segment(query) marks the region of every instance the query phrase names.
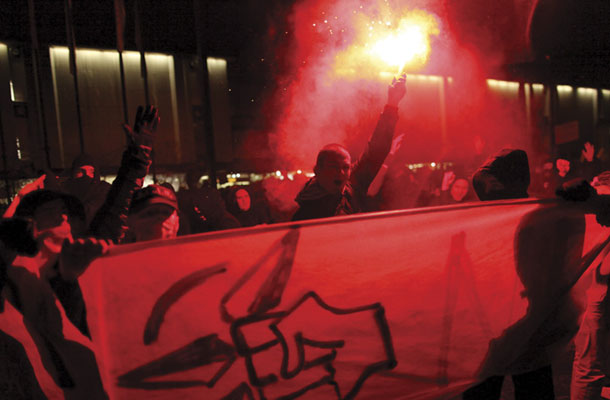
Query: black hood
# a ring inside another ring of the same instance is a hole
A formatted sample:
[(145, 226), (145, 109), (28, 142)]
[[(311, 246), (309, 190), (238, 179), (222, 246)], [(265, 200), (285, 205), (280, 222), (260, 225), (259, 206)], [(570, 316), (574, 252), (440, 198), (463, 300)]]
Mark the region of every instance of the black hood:
[(527, 192), (530, 182), (530, 173), (528, 159), (526, 152), (518, 149), (503, 149), (496, 155), (488, 160), (477, 170), (473, 176), (473, 187), (480, 200), (494, 200), (524, 198), (529, 197)]

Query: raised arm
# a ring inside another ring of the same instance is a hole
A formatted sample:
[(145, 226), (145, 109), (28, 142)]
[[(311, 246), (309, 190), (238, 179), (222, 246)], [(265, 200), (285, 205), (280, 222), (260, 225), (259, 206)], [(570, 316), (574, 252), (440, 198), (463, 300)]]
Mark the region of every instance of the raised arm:
[(383, 164), (380, 168), (374, 179), (368, 188), (367, 195), (373, 197), (377, 195), (383, 184), (386, 175), (390, 165), (392, 165), (396, 152), (398, 151), (402, 143), (404, 137), (404, 133), (403, 133), (393, 139), (390, 151), (388, 155), (385, 159)]
[(123, 154), (120, 168), (104, 203), (94, 217), (89, 228), (89, 233), (99, 239), (106, 239), (117, 243), (121, 241), (127, 228), (127, 216), (133, 193), (142, 187), (144, 179), (151, 164), (151, 155), (155, 133), (160, 120), (156, 107), (152, 106), (143, 107), (139, 106), (133, 129), (124, 124), (124, 129), (128, 142), (127, 148)]
[(375, 129), (362, 155), (354, 167), (351, 177), (352, 184), (357, 191), (363, 195), (367, 193), (368, 188), (377, 174), (383, 163), (391, 148), (394, 131), (398, 118), (398, 110), (397, 106), (406, 93), (406, 75), (403, 74), (398, 80), (393, 79), (392, 83), (388, 88), (388, 93), (387, 102), (381, 115), (378, 121)]

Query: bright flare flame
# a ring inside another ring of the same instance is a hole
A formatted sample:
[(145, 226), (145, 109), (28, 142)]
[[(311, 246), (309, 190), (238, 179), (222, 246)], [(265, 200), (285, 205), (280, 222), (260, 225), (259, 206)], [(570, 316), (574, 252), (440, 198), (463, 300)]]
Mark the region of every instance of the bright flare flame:
[(423, 24), (419, 25), (403, 20), (396, 34), (391, 34), (384, 38), (382, 38), (373, 45), (371, 52), (372, 55), (377, 57), (382, 61), (389, 66), (397, 67), (400, 71), (408, 64), (420, 61), (423, 65), (427, 59), (430, 52), (429, 34), (426, 30), (427, 27)]
[(404, 13), (400, 18), (391, 18), (392, 22), (397, 19), (398, 23), (376, 21), (364, 15), (357, 16), (354, 25), (356, 33), (352, 44), (336, 56), (335, 73), (342, 76), (360, 76), (367, 75), (372, 72), (377, 75), (387, 75), (388, 70), (399, 74), (406, 71), (413, 72), (423, 68), (427, 63), (431, 49), (431, 36), (437, 36), (440, 32), (436, 16), (422, 10), (415, 10)]

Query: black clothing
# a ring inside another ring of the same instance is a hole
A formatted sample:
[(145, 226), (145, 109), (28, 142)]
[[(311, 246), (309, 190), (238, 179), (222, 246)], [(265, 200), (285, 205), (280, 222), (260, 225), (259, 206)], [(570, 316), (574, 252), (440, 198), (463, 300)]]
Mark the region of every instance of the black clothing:
[(596, 176), (602, 172), (602, 168), (601, 162), (598, 158), (594, 158), (591, 162), (587, 161), (586, 159), (577, 164), (575, 170), (577, 177), (590, 181)]
[(373, 134), (360, 158), (354, 165), (348, 183), (341, 194), (331, 194), (324, 190), (317, 181), (315, 177), (309, 180), (296, 198), (299, 207), (293, 216), (292, 221), (312, 219), (351, 214), (362, 212), (366, 209), (366, 196), (368, 188), (377, 174), (390, 150), (394, 129), (398, 119), (397, 108), (387, 104), (379, 119)]
[(487, 160), (485, 164), (478, 169), (473, 176), (472, 181), (473, 187), (479, 199), (484, 201), (490, 200), (528, 198), (528, 189), (530, 182), (530, 174), (527, 154), (522, 150), (504, 149), (495, 156)]
[(204, 186), (196, 189), (180, 190), (177, 194), (180, 213), (186, 218), (182, 219), (179, 234), (193, 234), (241, 227), (237, 219), (227, 211), (225, 204), (219, 191), (209, 186)]
[[(239, 222), (242, 227), (249, 227), (262, 224), (267, 224), (272, 223), (271, 214), (266, 200), (262, 194), (257, 192), (249, 187), (247, 188), (238, 186), (234, 186), (229, 190), (226, 198), (227, 200), (227, 209)], [(239, 190), (245, 191), (248, 195), (250, 199), (250, 208), (245, 211), (240, 208), (238, 204), (236, 195)]]
[[(515, 393), (515, 399), (524, 400), (553, 400), (554, 398), (552, 367), (548, 365), (534, 371), (512, 375)], [(488, 378), (480, 384), (471, 388), (464, 392), (463, 397), (464, 400), (489, 400), (500, 399), (502, 386), (504, 380), (504, 376), (493, 376)]]

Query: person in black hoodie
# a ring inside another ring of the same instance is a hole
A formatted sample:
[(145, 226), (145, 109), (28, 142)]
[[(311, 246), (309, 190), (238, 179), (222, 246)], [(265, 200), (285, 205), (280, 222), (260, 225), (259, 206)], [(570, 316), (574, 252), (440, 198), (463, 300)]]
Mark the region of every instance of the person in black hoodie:
[(90, 223), (96, 213), (104, 202), (111, 186), (110, 184), (100, 179), (100, 172), (96, 161), (89, 155), (82, 153), (73, 160), (72, 167), (70, 171), (70, 177), (63, 183), (62, 188), (64, 192), (73, 196), (79, 199), (85, 208), (86, 222)]
[(517, 149), (503, 149), (497, 155), (490, 159), (474, 173), (472, 179), (473, 187), (479, 199), (483, 201), (526, 198), (528, 197), (528, 189), (530, 182), (529, 164), (527, 155), (525, 151)]
[(299, 206), (292, 219), (294, 221), (321, 218), (363, 212), (368, 188), (378, 172), (390, 150), (395, 126), (398, 118), (397, 111), (398, 104), (406, 92), (406, 76), (402, 75), (399, 80), (394, 79), (388, 90), (388, 101), (364, 152), (356, 163), (352, 166), (351, 156), (347, 149), (339, 144), (330, 144), (323, 147), (318, 154), (314, 170), (315, 176), (307, 182), (295, 199)]
[[(500, 336), (492, 339), (486, 359), (480, 370), (482, 381), (464, 392), (463, 399), (500, 399), (504, 374), (512, 375), (516, 400), (555, 399), (550, 352), (552, 346), (568, 342), (577, 331), (580, 311), (578, 291), (570, 289), (568, 294), (552, 296), (562, 284), (562, 279), (570, 273), (566, 270), (580, 260), (585, 227), (583, 214), (570, 212), (563, 208), (544, 205), (523, 216), (516, 230), (514, 240), (514, 255), (516, 272), (524, 288), (521, 294), (528, 302), (526, 315), (502, 332)], [(528, 158), (525, 151), (516, 149), (504, 149), (478, 169), (473, 176), (473, 186), (480, 200), (484, 201), (527, 198), (530, 179)], [(554, 303), (551, 307), (547, 303), (551, 297)]]
[(187, 171), (185, 178), (188, 188), (179, 190), (176, 194), (181, 215), (181, 224), (179, 235), (184, 235), (238, 228), (241, 224), (228, 212), (224, 201), (214, 182), (207, 182), (200, 186), (199, 181), (202, 174), (201, 169), (195, 167)]
[(250, 195), (250, 191), (244, 187), (232, 187), (228, 195), (227, 209), (239, 222), (242, 227), (249, 227), (262, 224), (268, 224), (272, 222), (268, 208), (260, 200), (258, 201)]

